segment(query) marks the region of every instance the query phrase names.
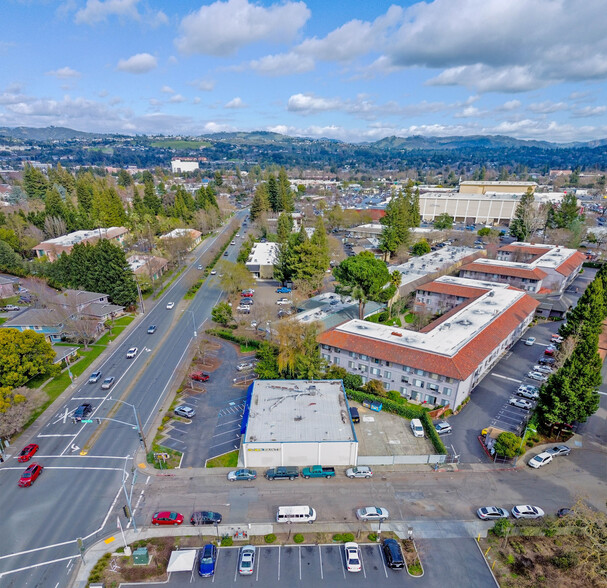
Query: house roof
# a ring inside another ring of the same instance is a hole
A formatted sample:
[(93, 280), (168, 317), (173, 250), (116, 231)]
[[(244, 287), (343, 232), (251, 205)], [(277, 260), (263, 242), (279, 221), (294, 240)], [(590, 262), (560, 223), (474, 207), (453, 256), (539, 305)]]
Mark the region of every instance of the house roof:
[(544, 246), (528, 244), (529, 243), (520, 243), (517, 242), (506, 245), (499, 248), (498, 251), (517, 252), (522, 252), (531, 254), (536, 255), (542, 255), (550, 251), (553, 248)]
[(83, 230), (77, 231), (51, 239), (42, 242), (32, 249), (39, 250), (43, 250), (47, 251), (52, 250), (59, 252), (70, 250), (76, 243), (88, 243), (92, 244), (97, 242), (100, 238), (105, 239), (114, 239), (128, 232), (128, 229), (124, 227), (112, 227), (108, 228), (99, 228), (92, 230)]
[(539, 280), (544, 278), (549, 274), (538, 268), (530, 268), (521, 267), (525, 264), (508, 265), (503, 263), (486, 263), (472, 262), (461, 267), (459, 271), (469, 271), (487, 274), (491, 274)]
[(28, 308), (15, 317), (6, 321), (2, 326), (5, 327), (23, 327), (34, 326), (57, 327), (62, 326), (62, 319), (60, 315), (51, 309)]
[[(468, 378), (494, 349), (532, 313), (539, 303), (528, 295), (524, 295), (509, 308), (494, 318), (490, 324), (451, 357), (398, 344), (369, 338), (364, 336), (343, 331), (338, 327), (321, 334), (318, 338), (320, 343), (403, 365), (454, 378), (461, 381)], [(430, 331), (439, 328), (439, 324), (432, 323)], [(471, 300), (467, 305), (473, 305)], [(437, 321), (445, 325), (444, 321)]]
[(76, 290), (68, 289), (58, 294), (53, 298), (53, 302), (61, 306), (72, 305), (79, 306), (89, 303), (96, 302), (109, 296), (106, 294), (86, 291), (84, 290)]
[(89, 316), (102, 318), (110, 314), (120, 312), (124, 310), (124, 307), (122, 306), (106, 303), (100, 303), (97, 302), (86, 305), (81, 311), (81, 314)]
[(566, 276), (570, 275), (573, 272), (585, 261), (585, 256), (581, 252), (577, 251), (568, 258), (554, 270), (559, 273)]
[(421, 286), (416, 290), (437, 293), (466, 298), (475, 298), (482, 295), (488, 290), (466, 286), (438, 281), (434, 281)]

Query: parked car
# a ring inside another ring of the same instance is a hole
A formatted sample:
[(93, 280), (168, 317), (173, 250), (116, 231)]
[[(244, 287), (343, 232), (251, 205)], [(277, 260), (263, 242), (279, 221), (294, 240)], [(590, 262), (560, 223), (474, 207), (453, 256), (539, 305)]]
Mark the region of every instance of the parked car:
[(386, 561), (387, 566), (392, 569), (403, 569), (405, 565), (404, 556), (399, 542), (394, 539), (384, 539), (383, 544), (383, 551)]
[(554, 446), (550, 448), (546, 449), (546, 454), (547, 453), (554, 457), (561, 456), (567, 456), (571, 453), (571, 448), (566, 445), (557, 445), (559, 446)]
[(271, 480), (283, 480), (287, 479), (291, 481), (299, 477), (299, 468), (295, 466), (280, 466), (266, 470), (265, 475), (266, 479)]
[(556, 351), (556, 347), (552, 345), (550, 345), (545, 349), (544, 354), (550, 356), (554, 355), (555, 351)]
[(147, 330), (147, 334), (153, 334), (156, 332), (157, 328), (157, 326), (155, 325), (150, 325)]
[(544, 374), (537, 371), (531, 371), (527, 373), (527, 377), (534, 380), (538, 381), (543, 382), (547, 381), (548, 377)]
[(236, 366), (237, 371), (242, 371), (252, 369), (256, 366), (254, 362), (242, 362)]
[(17, 486), (21, 487), (27, 487), (31, 486), (43, 471), (43, 466), (36, 463), (30, 464), (21, 476)]
[(242, 293), (241, 291), (241, 296), (247, 298), (252, 298), (254, 294), (252, 292), (244, 291)]
[(562, 518), (567, 516), (573, 514), (573, 510), (569, 508), (561, 508), (556, 513), (558, 518)]
[(191, 525), (198, 525), (217, 524), (221, 523), (222, 519), (222, 514), (212, 511), (197, 511), (192, 513), (190, 520)]
[(283, 286), (276, 289), (276, 293), (287, 294), (291, 293), (291, 288), (290, 288)]
[(556, 363), (556, 359), (555, 358), (550, 356), (543, 355), (538, 358), (537, 363), (540, 365), (547, 365), (551, 366), (555, 364)]
[(251, 545), (246, 545), (241, 548), (240, 558), (239, 563), (239, 575), (252, 575), (254, 571), (255, 560), (256, 550), (255, 546)]
[(138, 348), (136, 347), (132, 347), (127, 351), (126, 358), (129, 359), (135, 358), (138, 352)]
[(529, 505), (519, 505), (512, 508), (512, 514), (516, 519), (520, 518), (535, 519), (543, 517), (545, 513), (541, 508), (535, 506)]
[(281, 308), (278, 312), (277, 314), (278, 318), (282, 318), (286, 316), (289, 316), (293, 314), (293, 311), (290, 309), (283, 309)]
[(195, 372), (191, 374), (190, 375), (190, 379), (196, 381), (205, 382), (209, 380), (210, 378), (209, 374), (206, 373), (201, 371), (202, 372)]
[(236, 310), (242, 313), (246, 314), (250, 314), (251, 310), (249, 305), (247, 305), (241, 304), (237, 306)]
[(519, 398), (512, 398), (509, 400), (509, 404), (518, 408), (525, 409), (523, 410), (528, 410), (532, 409), (534, 405), (531, 401), (525, 399)]
[(242, 298), (239, 304), (241, 305), (250, 306), (254, 304), (254, 302), (253, 298)]
[(283, 297), (276, 301), (276, 304), (279, 305), (287, 305), (292, 304), (292, 301), (287, 298), (285, 298)]
[(543, 452), (531, 458), (528, 462), (528, 465), (533, 468), (538, 468), (551, 462), (553, 458), (548, 452)]
[(152, 525), (179, 525), (183, 522), (184, 518), (182, 514), (176, 512), (170, 511), (159, 511), (154, 514), (152, 518)]
[(246, 288), (243, 292), (243, 296), (246, 292), (246, 294), (251, 294), (252, 296), (255, 292), (255, 290), (251, 288), (247, 289)]
[(200, 264), (197, 265), (197, 270), (203, 270), (203, 266)]
[(214, 276), (215, 275), (217, 274), (216, 270), (212, 269), (214, 270), (211, 270), (210, 275)]
[(477, 510), (477, 516), (484, 520), (491, 520), (510, 517), (508, 511), (500, 507), (492, 506), (485, 506), (487, 507), (482, 507)]
[(196, 415), (195, 409), (191, 407), (186, 405), (181, 405), (179, 406), (178, 406), (174, 409), (174, 413), (178, 416), (184, 417), (187, 418), (192, 418)]
[(34, 443), (32, 443), (25, 446), (20, 453), (18, 457), (18, 462), (23, 463), (29, 461), (38, 450), (40, 446)]
[(346, 542), (344, 546), (345, 554), (346, 565), (346, 569), (350, 572), (360, 572), (362, 568), (361, 562), (360, 551), (358, 544), (354, 542)]
[(231, 243), (231, 245), (235, 245), (236, 244), (235, 240), (232, 240)]
[(214, 575), (215, 568), (217, 557), (217, 547), (211, 543), (205, 545), (199, 552), (198, 572), (201, 577), (210, 577)]
[(435, 425), (436, 430), (439, 435), (451, 433), (452, 429), (451, 425), (447, 422), (442, 422)]
[(553, 373), (553, 371), (552, 367), (544, 365), (539, 365), (539, 364), (533, 366), (532, 370), (546, 375), (549, 375)]
[(174, 302), (168, 302), (166, 306), (167, 310), (168, 308), (169, 310), (174, 308), (175, 304)]
[(100, 379), (102, 374), (101, 370), (97, 370), (90, 375), (89, 379), (89, 383), (97, 383), (99, 379)]
[(4, 309), (6, 311), (18, 311), (22, 309), (23, 308), (16, 305), (8, 304), (10, 305), (5, 306)]
[(535, 337), (528, 337), (524, 342), (524, 344), (528, 346), (532, 346), (535, 343), (536, 339)]
[(223, 256), (227, 257), (229, 255), (229, 251), (227, 249), (225, 252), (224, 250)]
[(241, 469), (229, 472), (227, 476), (228, 481), (246, 481), (255, 480), (257, 476), (256, 470), (247, 469), (249, 468)]
[(371, 478), (373, 475), (371, 468), (367, 466), (358, 466), (353, 468), (348, 468), (346, 471), (346, 476), (349, 478)]
[(518, 396), (521, 396), (528, 399), (535, 400), (539, 399), (539, 390), (536, 386), (521, 384), (518, 388), (516, 392)]
[(363, 508), (357, 509), (356, 514), (357, 518), (362, 521), (366, 521), (370, 522), (377, 521), (384, 521), (388, 519), (389, 515), (388, 510), (382, 507), (369, 506)]
[(559, 344), (563, 342), (563, 337), (557, 334), (552, 334), (551, 338), (551, 342), (552, 342), (555, 344)]
[(77, 421), (84, 419), (92, 413), (93, 409), (92, 405), (89, 403), (83, 403), (77, 407), (73, 414), (73, 418)]
[(113, 377), (109, 377), (105, 378), (101, 386), (102, 389), (110, 389), (114, 383), (115, 378)]

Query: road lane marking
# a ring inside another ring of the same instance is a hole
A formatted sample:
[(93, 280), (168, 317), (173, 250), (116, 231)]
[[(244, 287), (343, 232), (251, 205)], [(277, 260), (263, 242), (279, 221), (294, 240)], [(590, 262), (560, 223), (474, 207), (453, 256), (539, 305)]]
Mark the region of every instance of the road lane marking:
[(0, 573), (0, 578), (3, 578), (5, 576), (16, 573), (43, 566), (61, 562), (78, 558), (81, 555), (72, 555), (74, 556), (69, 556), (35, 564), (15, 569)]
[(321, 547), (319, 544), (319, 552), (320, 564), (321, 580), (324, 580), (323, 568), (322, 561), (322, 556)]
[(518, 379), (517, 379), (494, 373), (490, 374), (495, 377), (496, 377), (510, 381), (517, 382), (515, 383), (520, 383), (523, 381)]

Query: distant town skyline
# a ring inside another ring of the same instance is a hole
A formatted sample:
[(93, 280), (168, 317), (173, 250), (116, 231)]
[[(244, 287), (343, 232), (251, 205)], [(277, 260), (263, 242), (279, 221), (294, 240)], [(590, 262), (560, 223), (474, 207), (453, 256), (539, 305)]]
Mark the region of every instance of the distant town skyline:
[(607, 138), (607, 38), (604, 34), (604, 2), (597, 0), (449, 0), (393, 2), (361, 0), (218, 0), (213, 2), (198, 0), (4, 0), (0, 8), (4, 36), (0, 42), (0, 126), (66, 126), (80, 131), (135, 134), (195, 135), (223, 131), (272, 131), (288, 135), (338, 139), (351, 142), (375, 141), (387, 136), (501, 134), (518, 138), (565, 142)]

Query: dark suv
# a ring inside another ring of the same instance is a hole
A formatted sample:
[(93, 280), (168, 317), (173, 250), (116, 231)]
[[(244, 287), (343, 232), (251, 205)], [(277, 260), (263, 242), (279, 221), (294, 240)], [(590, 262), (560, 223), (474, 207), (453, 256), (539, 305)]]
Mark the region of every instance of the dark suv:
[(388, 567), (392, 569), (401, 569), (404, 567), (405, 563), (404, 557), (399, 542), (393, 539), (385, 539), (383, 542), (383, 549)]
[(92, 413), (93, 408), (90, 403), (83, 403), (74, 411), (73, 417), (76, 421), (80, 421), (85, 418)]

